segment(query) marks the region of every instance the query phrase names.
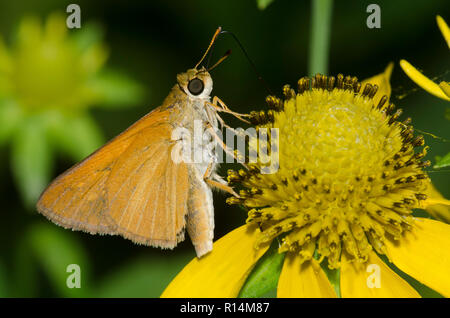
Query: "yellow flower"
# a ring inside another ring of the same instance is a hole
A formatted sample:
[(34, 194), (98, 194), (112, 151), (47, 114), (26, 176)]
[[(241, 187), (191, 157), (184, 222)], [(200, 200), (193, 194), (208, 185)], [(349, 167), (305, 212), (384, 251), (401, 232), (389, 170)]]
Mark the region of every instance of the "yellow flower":
[[(444, 100), (450, 101), (450, 87), (449, 83), (442, 81), (439, 85), (434, 82), (425, 76), (420, 72), (406, 60), (401, 60), (400, 65), (406, 74), (418, 85), (428, 92)], [(428, 212), (435, 217), (448, 223), (450, 223), (450, 210), (444, 205), (435, 204), (429, 207)], [(449, 48), (450, 48), (450, 30), (444, 19), (439, 14), (436, 18), (437, 24)], [(431, 185), (430, 186), (427, 193), (436, 197), (443, 198), (441, 194)]]
[[(410, 119), (398, 122), (401, 112), (388, 102), (389, 80), (392, 69), (391, 64), (383, 73), (369, 80), (379, 85), (361, 85), (357, 79), (340, 75), (336, 78), (319, 75), (311, 79), (300, 79), (297, 93), (288, 86), (283, 87), (284, 100), (271, 96), (266, 99), (273, 110), (253, 114), (258, 128), (279, 128), (279, 143), (259, 143), (260, 148), (267, 147), (270, 153), (279, 151), (279, 169), (270, 174), (260, 174), (266, 158), (260, 155), (258, 163), (249, 163), (249, 170), (229, 171), (228, 181), (242, 187), (239, 198), (229, 198), (228, 202), (240, 204), (249, 209), (247, 224), (236, 229), (214, 243), (213, 252), (200, 259), (193, 259), (167, 287), (161, 297), (236, 297), (256, 263), (275, 239), (279, 242), (278, 252), (286, 254), (277, 286), (277, 297), (337, 297), (336, 292), (320, 263), (326, 260), (329, 269), (340, 269), (339, 289), (341, 297), (420, 297), (416, 290), (387, 266), (380, 256), (384, 255), (402, 271), (445, 296), (450, 296), (450, 225), (432, 219), (412, 217), (413, 208), (428, 207), (437, 203), (449, 206), (449, 201), (427, 195), (431, 183), (423, 169), (430, 161), (420, 161), (425, 156), (427, 147), (414, 151), (425, 144), (422, 136), (414, 137)], [(256, 150), (256, 140), (251, 139), (250, 149)]]
[(104, 46), (99, 43), (95, 43), (86, 50), (80, 50), (73, 38), (68, 36), (69, 31), (65, 24), (65, 17), (60, 14), (51, 14), (43, 28), (36, 17), (28, 17), (22, 20), (19, 26), (17, 41), (11, 50), (7, 50), (4, 44), (0, 42), (2, 67), (1, 71), (2, 83), (8, 84), (2, 87), (2, 95), (13, 96), (22, 107), (27, 110), (47, 108), (57, 108), (67, 110), (74, 107), (86, 106), (94, 101), (94, 96), (90, 93), (88, 80), (104, 65), (107, 57), (107, 52)]
[(81, 30), (68, 30), (64, 14), (55, 13), (50, 15), (43, 25), (36, 16), (25, 17), (19, 24), (17, 35), (12, 44), (8, 46), (0, 35), (0, 146), (10, 142), (12, 153), (12, 171), (19, 189), (26, 204), (34, 207), (36, 199), (50, 180), (54, 150), (60, 150), (77, 161), (81, 159), (100, 146), (103, 142), (102, 132), (88, 113), (88, 108), (94, 106), (123, 106), (137, 102), (141, 97), (141, 87), (120, 74), (103, 70), (109, 52), (101, 42), (100, 30), (87, 23)]
[[(400, 65), (406, 74), (418, 85), (428, 92), (440, 98), (445, 100), (450, 101), (450, 87), (449, 82), (442, 81), (439, 85), (435, 83), (420, 72), (406, 60), (401, 60)], [(438, 26), (449, 48), (450, 48), (450, 30), (444, 19), (438, 15), (436, 18)]]

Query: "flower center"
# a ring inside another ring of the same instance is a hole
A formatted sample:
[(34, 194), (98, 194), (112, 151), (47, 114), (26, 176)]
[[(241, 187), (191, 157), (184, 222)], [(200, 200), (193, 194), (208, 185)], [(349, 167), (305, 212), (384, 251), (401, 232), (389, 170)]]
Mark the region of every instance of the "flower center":
[[(427, 198), (423, 193), (427, 176), (421, 168), (430, 164), (419, 160), (426, 154), (426, 147), (416, 154), (413, 147), (424, 146), (423, 136), (414, 137), (410, 119), (403, 122), (396, 121), (402, 112), (387, 102), (385, 95), (376, 106), (373, 99), (378, 87), (367, 84), (362, 91), (357, 79), (340, 75), (336, 78), (317, 75), (313, 79), (304, 78), (300, 80), (297, 94), (288, 86), (283, 87), (284, 100), (269, 95), (267, 101), (272, 110), (252, 114), (258, 131), (262, 128), (279, 128), (279, 144), (269, 145), (270, 151), (279, 151), (279, 169), (271, 174), (258, 173), (263, 166), (260, 161), (249, 165), (249, 170), (229, 171), (228, 179), (229, 183), (239, 183), (243, 188), (240, 192), (240, 198), (229, 198), (227, 202), (241, 204), (249, 208), (247, 223), (258, 223), (262, 231), (257, 244), (272, 241), (276, 236), (281, 238), (280, 252), (288, 251), (295, 252), (304, 260), (312, 259), (316, 251), (322, 259), (327, 258), (330, 269), (339, 267), (341, 255), (345, 252), (348, 258), (365, 262), (371, 250), (375, 249), (378, 253), (385, 254), (384, 239), (400, 239), (403, 231), (410, 229), (413, 222), (412, 209), (419, 207), (419, 201)], [(250, 150), (257, 150), (257, 142), (250, 140)]]

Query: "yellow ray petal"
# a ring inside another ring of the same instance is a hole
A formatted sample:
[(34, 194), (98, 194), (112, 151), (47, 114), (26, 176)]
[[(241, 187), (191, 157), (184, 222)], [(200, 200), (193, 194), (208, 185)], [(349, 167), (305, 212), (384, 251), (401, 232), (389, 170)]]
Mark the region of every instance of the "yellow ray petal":
[(420, 297), (416, 290), (394, 272), (372, 251), (369, 255), (368, 263), (363, 264), (355, 262), (350, 262), (345, 257), (341, 264), (340, 281), (341, 293), (342, 297), (349, 298), (407, 298)]
[(66, 26), (66, 21), (65, 16), (58, 12), (50, 14), (45, 23), (45, 34), (46, 40), (54, 41), (59, 42), (63, 41), (66, 37), (68, 28)]
[(427, 195), (427, 199), (421, 202), (421, 207), (434, 217), (445, 222), (450, 223), (450, 201), (445, 199), (433, 185), (431, 182), (430, 182), (425, 193)]
[(234, 230), (214, 243), (212, 252), (199, 259), (195, 258), (182, 270), (168, 286), (160, 297), (167, 298), (200, 298), (213, 297), (218, 298), (233, 297), (237, 297), (241, 288), (249, 274), (259, 258), (266, 252), (270, 244), (263, 245), (256, 251), (254, 247), (257, 236), (261, 233), (257, 227), (244, 225)]
[(449, 48), (450, 48), (450, 30), (444, 19), (441, 16), (437, 15), (436, 18), (437, 24)]
[(450, 297), (450, 225), (434, 220), (422, 218), (416, 218), (415, 227), (412, 232), (406, 232), (399, 242), (391, 242), (386, 240), (386, 246), (389, 258), (399, 269), (446, 297)]
[(26, 48), (31, 48), (35, 49), (35, 46), (40, 45), (42, 37), (42, 32), (43, 32), (40, 21), (37, 17), (33, 16), (27, 16), (20, 21), (18, 32), (18, 38), (19, 46)]
[(95, 44), (90, 47), (83, 52), (81, 59), (81, 67), (84, 72), (88, 74), (92, 74), (96, 72), (102, 68), (108, 58), (109, 53), (107, 49), (104, 45), (99, 44)]
[(405, 60), (401, 60), (400, 65), (405, 73), (418, 85), (425, 90), (430, 93), (440, 98), (450, 101), (450, 99), (441, 89), (438, 85), (425, 76), (414, 67), (410, 63)]
[(444, 93), (449, 97), (450, 97), (450, 84), (448, 82), (442, 81), (439, 85), (439, 86)]
[(308, 261), (302, 264), (300, 262), (300, 258), (294, 253), (288, 252), (285, 259), (278, 283), (277, 294), (277, 298), (336, 298), (335, 292), (327, 277), (316, 260)]
[[(377, 105), (383, 95), (386, 95), (390, 99), (391, 91), (390, 79), (393, 69), (394, 65), (393, 61), (387, 65), (387, 66), (384, 71), (384, 72), (367, 79), (361, 82), (362, 86), (361, 85), (362, 89), (364, 88), (365, 84), (369, 83), (378, 85), (378, 90), (375, 96), (374, 97), (374, 101), (375, 105)], [(387, 106), (387, 103), (384, 105)]]

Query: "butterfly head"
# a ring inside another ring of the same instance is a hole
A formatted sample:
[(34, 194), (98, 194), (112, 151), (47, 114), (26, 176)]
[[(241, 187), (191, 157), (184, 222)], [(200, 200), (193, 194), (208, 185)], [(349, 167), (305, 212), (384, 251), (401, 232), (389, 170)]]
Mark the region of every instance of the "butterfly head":
[(177, 75), (177, 80), (178, 84), (182, 91), (192, 98), (196, 98), (205, 99), (209, 98), (213, 86), (213, 82), (211, 77), (208, 71), (203, 67), (199, 69), (195, 69), (197, 68), (187, 70), (185, 73), (181, 73)]

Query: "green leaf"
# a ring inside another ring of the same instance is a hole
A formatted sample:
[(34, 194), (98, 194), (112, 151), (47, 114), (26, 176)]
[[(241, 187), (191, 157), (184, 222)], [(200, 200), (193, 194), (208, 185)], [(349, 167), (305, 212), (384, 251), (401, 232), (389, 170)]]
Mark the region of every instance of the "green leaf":
[(278, 243), (276, 239), (272, 244), (270, 248), (260, 259), (253, 270), (250, 274), (240, 292), (238, 297), (247, 298), (252, 298), (261, 297), (264, 295), (277, 288), (278, 281), (281, 271), (285, 255), (285, 253), (278, 253), (277, 247)]
[(28, 207), (33, 206), (48, 183), (51, 175), (52, 159), (52, 150), (47, 139), (46, 129), (44, 121), (37, 118), (29, 118), (23, 122), (21, 129), (16, 132), (12, 144), (12, 153), (11, 157), (12, 171), (17, 185), (19, 189), (24, 202)]
[(0, 145), (1, 145), (8, 141), (12, 136), (16, 128), (20, 126), (20, 121), (22, 117), (22, 113), (20, 108), (15, 102), (8, 100), (0, 100)]
[(327, 276), (327, 277), (334, 289), (336, 293), (337, 297), (341, 297), (340, 288), (340, 270), (338, 269), (329, 269), (328, 265), (328, 261), (329, 260), (325, 259), (320, 264), (321, 267)]
[[(75, 234), (49, 223), (39, 223), (33, 225), (30, 229), (27, 234), (28, 243), (35, 258), (47, 275), (52, 286), (59, 295), (65, 297), (86, 297), (90, 295), (90, 291), (92, 287), (90, 284), (90, 264), (83, 248), (75, 237)], [(80, 267), (80, 288), (68, 288), (67, 281), (73, 272), (68, 272), (68, 265), (75, 264)]]
[(443, 157), (439, 159), (433, 167), (434, 168), (442, 168), (450, 166), (450, 152)]
[(38, 272), (36, 264), (30, 252), (30, 245), (27, 239), (23, 232), (18, 235), (19, 238), (14, 246), (13, 261), (14, 267), (12, 268), (11, 281), (15, 283), (11, 287), (11, 297), (35, 297), (39, 296), (37, 280), (38, 278)]
[(94, 296), (98, 297), (159, 297), (169, 283), (194, 256), (190, 253), (179, 254), (178, 252), (176, 256), (160, 256), (152, 258), (147, 258), (136, 260), (115, 272), (111, 273), (103, 282)]
[(100, 106), (111, 107), (118, 107), (122, 108), (128, 106), (134, 106), (142, 101), (144, 94), (144, 90), (142, 86), (133, 80), (119, 73), (111, 71), (107, 71), (100, 74), (91, 80), (88, 86), (88, 93)]
[(274, 0), (257, 0), (257, 5), (260, 10), (263, 10), (267, 8)]
[(52, 142), (58, 149), (67, 154), (76, 161), (81, 160), (104, 144), (104, 137), (98, 126), (89, 114), (82, 113), (62, 117), (58, 120), (53, 120), (49, 127), (50, 137)]

